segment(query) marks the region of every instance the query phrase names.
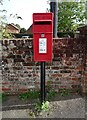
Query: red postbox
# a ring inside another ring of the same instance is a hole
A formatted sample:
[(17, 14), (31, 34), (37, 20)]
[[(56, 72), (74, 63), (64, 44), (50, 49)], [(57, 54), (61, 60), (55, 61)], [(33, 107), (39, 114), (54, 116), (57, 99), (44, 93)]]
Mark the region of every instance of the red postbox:
[(33, 40), (34, 50), (34, 61), (52, 61), (52, 47), (53, 31), (53, 14), (51, 13), (33, 13), (33, 34), (34, 42)]

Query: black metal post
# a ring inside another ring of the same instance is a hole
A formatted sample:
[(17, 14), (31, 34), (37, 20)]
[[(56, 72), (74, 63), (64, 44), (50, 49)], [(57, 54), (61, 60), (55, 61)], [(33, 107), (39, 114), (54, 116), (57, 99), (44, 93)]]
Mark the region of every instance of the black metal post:
[(45, 62), (41, 62), (41, 102), (42, 104), (45, 100)]
[(87, 26), (87, 0), (85, 3), (85, 10), (86, 14), (85, 19), (85, 23)]
[(50, 12), (53, 12), (54, 13), (53, 26), (53, 37), (56, 38), (57, 37), (57, 33), (58, 21), (58, 4), (57, 0), (54, 0), (54, 2), (51, 0), (53, 2), (50, 2)]

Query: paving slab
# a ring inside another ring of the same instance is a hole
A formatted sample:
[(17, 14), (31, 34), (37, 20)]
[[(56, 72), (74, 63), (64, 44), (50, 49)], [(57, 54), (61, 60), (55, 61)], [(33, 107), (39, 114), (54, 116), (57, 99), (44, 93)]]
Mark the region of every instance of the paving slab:
[[(77, 99), (66, 100), (60, 101), (56, 101), (50, 102), (50, 104), (49, 111), (44, 112), (46, 111), (44, 111), (40, 112), (38, 116), (35, 117), (38, 118), (85, 118), (86, 114), (87, 114), (85, 110), (85, 99), (81, 98), (77, 98)], [(30, 110), (31, 109), (22, 109), (20, 110), (10, 110), (2, 111), (2, 118), (31, 118), (30, 114), (29, 116)]]
[(2, 118), (29, 118), (29, 116), (28, 109), (24, 109), (26, 110), (13, 110), (3, 111), (2, 114)]
[(46, 113), (45, 112), (41, 114), (43, 115), (40, 117), (44, 117), (42, 118), (46, 117), (51, 118), (49, 117), (54, 118), (85, 118), (86, 113), (85, 108), (85, 100), (81, 98), (77, 98), (79, 99), (75, 99), (63, 101), (57, 101), (50, 103), (50, 112)]

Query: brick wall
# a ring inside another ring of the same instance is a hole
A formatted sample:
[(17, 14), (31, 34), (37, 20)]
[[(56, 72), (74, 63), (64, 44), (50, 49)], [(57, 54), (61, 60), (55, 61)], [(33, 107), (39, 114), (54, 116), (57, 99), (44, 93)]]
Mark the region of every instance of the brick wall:
[(83, 62), (82, 60), (83, 64), (83, 72), (82, 70), (83, 73), (82, 78), (83, 80), (81, 84), (82, 84), (82, 89), (83, 93), (86, 93), (87, 95), (87, 34), (85, 34), (86, 32), (83, 34), (80, 33), (80, 35), (79, 39), (81, 42), (82, 47), (82, 51), (83, 55), (82, 58)]
[[(17, 93), (26, 91), (29, 89), (39, 89), (40, 87), (40, 63), (36, 62), (34, 62), (33, 57), (33, 48), (32, 43), (33, 45), (33, 40), (31, 39), (10, 39), (5, 39), (1, 41), (0, 42), (0, 58), (2, 68), (1, 66), (0, 70), (0, 77), (2, 80), (1, 85), (2, 83), (2, 89), (4, 92)], [(52, 63), (47, 62), (46, 65), (46, 83), (47, 85), (47, 81), (51, 81), (52, 89), (54, 89), (57, 91), (62, 88), (70, 89), (75, 90), (81, 88), (84, 93), (86, 93), (87, 91), (87, 63), (86, 65), (87, 61), (86, 47), (84, 41), (83, 43), (81, 38), (81, 40), (75, 39), (54, 39), (53, 42), (53, 59)]]

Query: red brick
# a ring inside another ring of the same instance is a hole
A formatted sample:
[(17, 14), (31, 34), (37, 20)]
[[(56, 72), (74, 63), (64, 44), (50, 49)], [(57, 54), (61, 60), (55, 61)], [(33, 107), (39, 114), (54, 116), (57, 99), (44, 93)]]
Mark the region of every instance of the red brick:
[(76, 70), (77, 70), (81, 71), (82, 69), (82, 65), (78, 65), (80, 66), (77, 66)]
[(21, 50), (15, 50), (15, 54), (23, 54), (23, 51)]
[(54, 69), (58, 70), (60, 68), (58, 67), (52, 67), (52, 69)]
[(28, 91), (28, 89), (26, 88), (19, 88), (18, 91), (23, 92)]
[(75, 77), (74, 77), (70, 79), (73, 79), (71, 80), (77, 81), (79, 79)]
[(82, 83), (87, 84), (87, 80), (83, 80)]
[(34, 77), (39, 75), (37, 74), (33, 74)]
[(53, 74), (50, 76), (55, 77), (62, 77), (62, 74)]
[(60, 90), (62, 88), (63, 89), (67, 88), (65, 87), (67, 86), (59, 86)]
[(32, 62), (28, 62), (30, 63), (23, 62), (23, 65), (26, 66), (33, 66), (35, 64)]
[(41, 82), (36, 82), (34, 83), (39, 85), (40, 83)]
[(2, 88), (2, 91), (11, 91), (11, 88)]
[(29, 67), (26, 68), (30, 70), (33, 68), (29, 66)]
[(2, 82), (2, 84), (10, 84), (10, 82)]
[(25, 61), (26, 63), (32, 61), (32, 58), (28, 57), (28, 59), (27, 57)]
[(86, 77), (87, 77), (87, 73), (83, 75), (85, 76)]

